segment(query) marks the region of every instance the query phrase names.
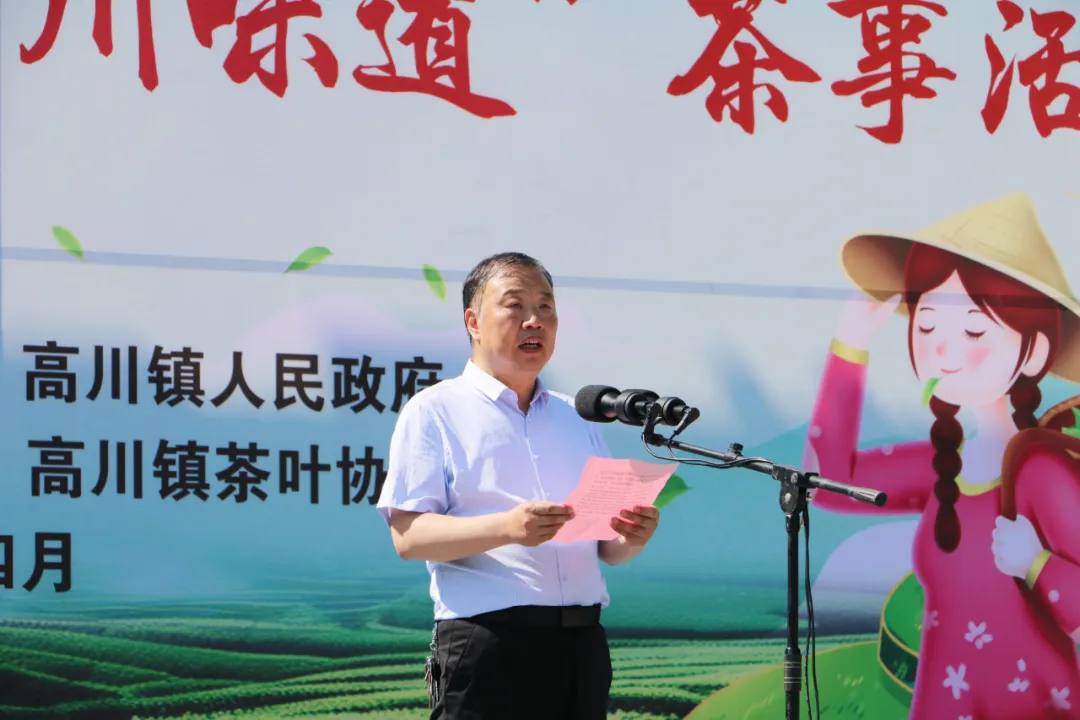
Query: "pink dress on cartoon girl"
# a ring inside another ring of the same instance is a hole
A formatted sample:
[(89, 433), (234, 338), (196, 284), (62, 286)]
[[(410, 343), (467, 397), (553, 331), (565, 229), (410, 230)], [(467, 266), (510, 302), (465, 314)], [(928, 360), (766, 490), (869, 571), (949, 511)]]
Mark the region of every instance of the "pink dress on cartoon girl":
[(933, 538), (938, 501), (934, 495), (933, 446), (927, 441), (856, 451), (867, 367), (830, 354), (810, 425), (809, 442), (823, 477), (882, 490), (889, 500), (881, 509), (832, 493), (814, 493), (814, 506), (844, 513), (921, 514), (913, 545), (913, 569), (926, 594), (914, 695), (909, 716), (910, 720), (1045, 720), (1080, 717), (1080, 673), (1076, 645), (1080, 629), (1080, 464), (1058, 449), (1033, 447), (1016, 473), (1016, 511), (1030, 519), (1050, 557), (1029, 585), (996, 569), (991, 535), (1001, 508), (1001, 485), (973, 494), (961, 493), (955, 506), (960, 521), (961, 545), (951, 554), (938, 549)]

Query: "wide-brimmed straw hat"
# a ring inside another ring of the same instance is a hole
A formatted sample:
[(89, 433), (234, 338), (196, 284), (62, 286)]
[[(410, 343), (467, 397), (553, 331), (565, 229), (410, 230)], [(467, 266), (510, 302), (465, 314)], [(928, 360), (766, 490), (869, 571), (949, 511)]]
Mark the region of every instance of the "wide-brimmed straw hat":
[[(963, 211), (913, 233), (875, 232), (860, 233), (846, 241), (841, 250), (841, 265), (848, 278), (864, 292), (880, 301), (902, 292), (906, 258), (913, 243), (921, 243), (953, 253), (998, 271), (1038, 291), (1059, 304), (1065, 311), (1062, 316), (1062, 335), (1057, 355), (1050, 369), (1050, 373), (1071, 382), (1080, 383), (1080, 305), (1074, 296), (1058, 258), (1040, 225), (1032, 202), (1026, 193), (1016, 192)], [(901, 302), (897, 310), (906, 316), (907, 307)]]

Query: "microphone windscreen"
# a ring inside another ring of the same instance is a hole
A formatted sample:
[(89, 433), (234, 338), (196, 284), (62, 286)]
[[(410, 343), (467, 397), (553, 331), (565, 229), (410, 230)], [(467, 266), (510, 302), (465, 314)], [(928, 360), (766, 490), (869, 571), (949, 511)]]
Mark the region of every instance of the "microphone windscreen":
[(602, 411), (601, 399), (609, 393), (613, 396), (618, 395), (618, 389), (609, 386), (599, 385), (589, 385), (580, 389), (575, 396), (575, 407), (577, 412), (583, 419), (593, 422), (613, 422), (616, 418), (607, 416)]

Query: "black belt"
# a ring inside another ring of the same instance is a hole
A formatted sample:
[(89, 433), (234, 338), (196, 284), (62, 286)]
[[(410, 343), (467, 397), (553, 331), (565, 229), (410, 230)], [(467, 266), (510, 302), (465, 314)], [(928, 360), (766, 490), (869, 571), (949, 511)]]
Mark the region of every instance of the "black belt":
[(516, 606), (475, 616), (467, 619), (473, 622), (480, 623), (487, 622), (505, 624), (573, 628), (591, 627), (600, 624), (601, 606), (598, 604), (589, 606)]

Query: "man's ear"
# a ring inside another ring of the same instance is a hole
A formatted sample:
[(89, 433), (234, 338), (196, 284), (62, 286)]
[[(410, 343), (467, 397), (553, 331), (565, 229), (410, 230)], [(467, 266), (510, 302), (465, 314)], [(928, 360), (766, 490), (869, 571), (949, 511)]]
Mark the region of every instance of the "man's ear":
[(467, 329), (474, 343), (475, 343), (479, 340), (480, 334), (478, 323), (479, 314), (471, 308), (465, 309), (464, 318)]

